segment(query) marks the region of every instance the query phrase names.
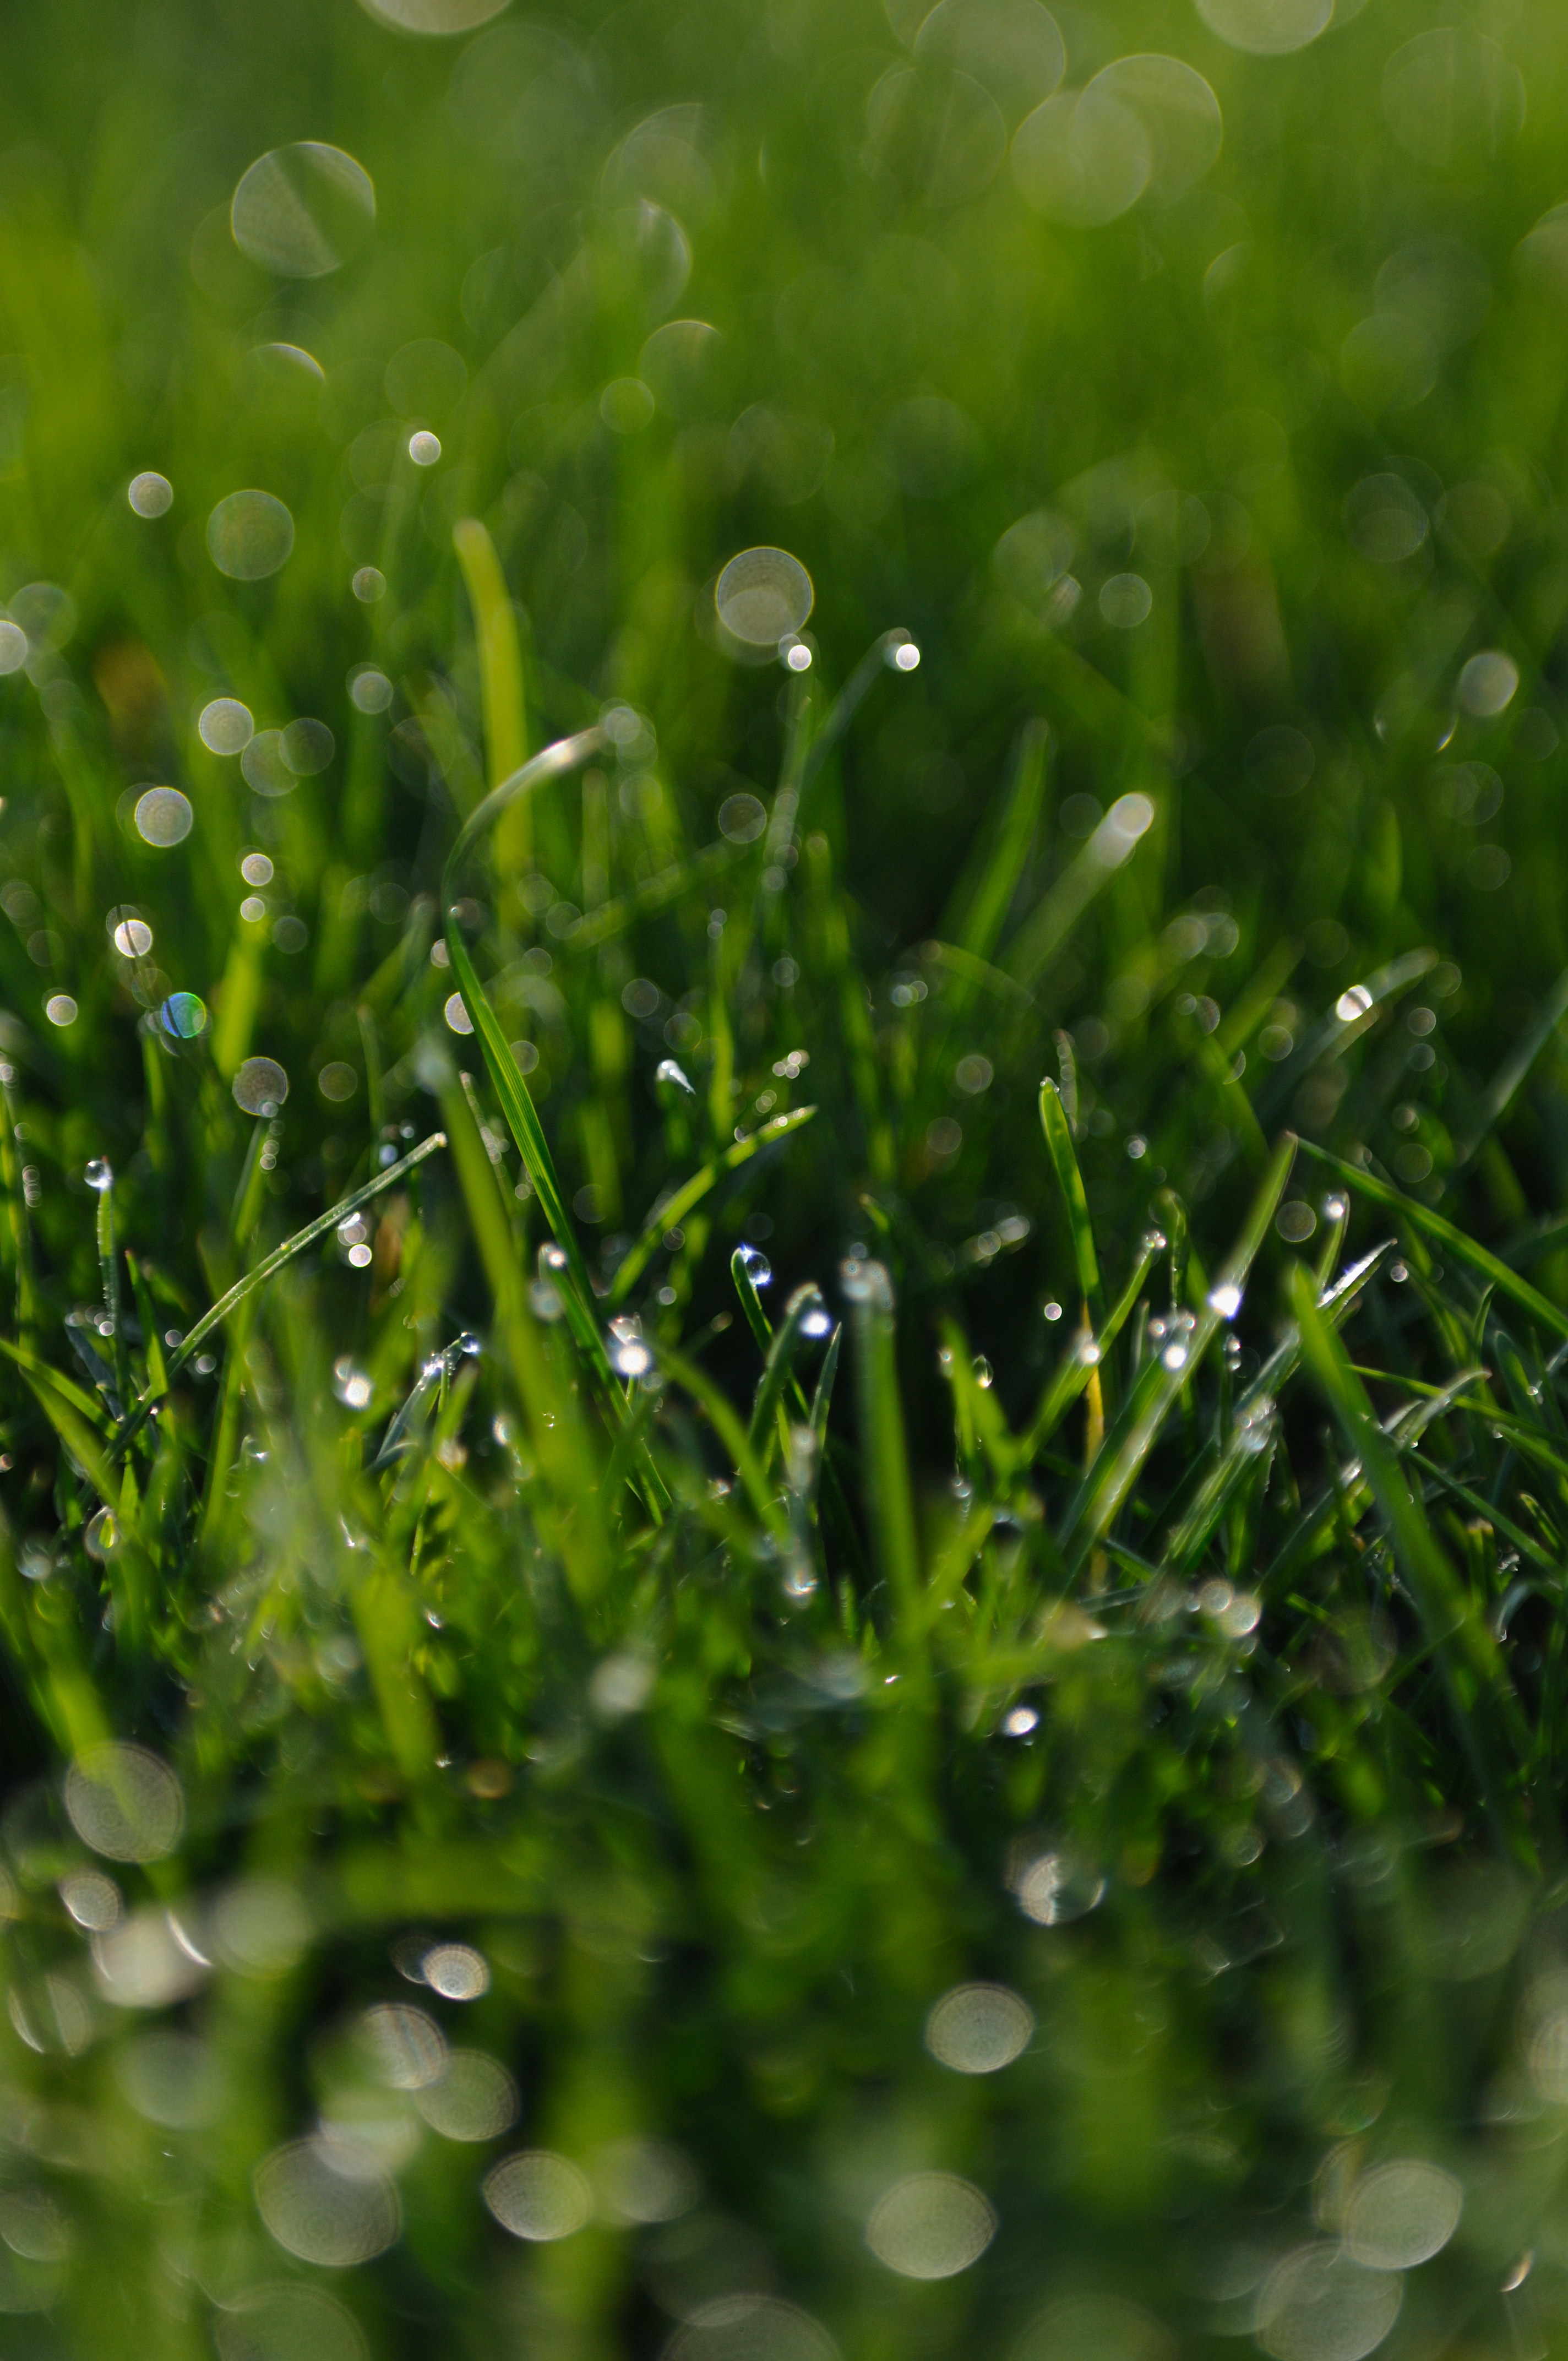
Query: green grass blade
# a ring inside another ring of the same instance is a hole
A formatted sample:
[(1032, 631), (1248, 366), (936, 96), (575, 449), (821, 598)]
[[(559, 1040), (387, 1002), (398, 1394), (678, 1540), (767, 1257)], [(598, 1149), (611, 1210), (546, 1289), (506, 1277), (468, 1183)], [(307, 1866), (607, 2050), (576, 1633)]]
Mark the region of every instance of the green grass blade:
[(667, 1232), (681, 1224), (726, 1174), (738, 1170), (763, 1148), (772, 1147), (812, 1120), (817, 1110), (812, 1104), (773, 1117), (744, 1141), (737, 1142), (697, 1171), (659, 1207), (617, 1269), (606, 1302), (612, 1311), (626, 1300)]
[(1434, 1211), (1403, 1195), (1396, 1188), (1310, 1141), (1302, 1142), (1305, 1152), (1334, 1173), (1348, 1189), (1399, 1217), (1418, 1233), (1443, 1247), (1484, 1282), (1524, 1310), (1537, 1324), (1560, 1338), (1568, 1339), (1568, 1313), (1553, 1304), (1488, 1250)]
[(1039, 1085), (1038, 1107), (1047, 1147), (1066, 1209), (1071, 1246), (1080, 1290), (1089, 1312), (1091, 1325), (1097, 1334), (1106, 1323), (1095, 1239), (1086, 1192), (1068, 1119), (1058, 1085), (1047, 1079)]
[(1032, 986), (1067, 939), (1088, 907), (1135, 851), (1139, 840), (1152, 824), (1156, 808), (1147, 796), (1131, 795), (1119, 798), (1097, 827), (1084, 847), (1012, 941), (1001, 964), (1024, 986)]
[[(794, 1376), (794, 1366), (801, 1346), (807, 1339), (806, 1321), (825, 1319), (825, 1308), (819, 1288), (810, 1280), (795, 1290), (785, 1307), (785, 1315), (773, 1339), (755, 1397), (749, 1434), (751, 1447), (765, 1468), (771, 1454), (775, 1423), (782, 1419), (784, 1392)], [(781, 1432), (775, 1439), (786, 1443), (787, 1437)]]
[(894, 1351), (894, 1300), (890, 1276), (882, 1263), (872, 1260), (844, 1265), (843, 1284), (855, 1345), (866, 1520), (872, 1535), (873, 1554), (898, 1615), (913, 1607), (919, 1589), (919, 1560), (914, 1503)]
[(1012, 777), (991, 851), (969, 900), (961, 925), (950, 924), (946, 929), (971, 960), (990, 964), (1033, 845), (1043, 805), (1049, 730), (1043, 719), (1025, 722), (1014, 752)]

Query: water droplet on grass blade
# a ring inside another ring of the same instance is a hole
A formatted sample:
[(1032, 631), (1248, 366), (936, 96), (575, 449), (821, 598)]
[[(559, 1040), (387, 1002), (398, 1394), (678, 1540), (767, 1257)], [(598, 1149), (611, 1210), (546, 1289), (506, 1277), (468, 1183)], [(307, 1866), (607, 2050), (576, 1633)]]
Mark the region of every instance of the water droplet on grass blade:
[(312, 278), (334, 271), (366, 242), (375, 221), (376, 204), (373, 184), (362, 167), (343, 150), (319, 142), (300, 142), (267, 152), (247, 169), (235, 191), (229, 217), (235, 242), (249, 259), (283, 277)]
[(1237, 1316), (1243, 1301), (1243, 1290), (1234, 1281), (1223, 1281), (1211, 1290), (1207, 1299), (1208, 1304), (1223, 1321), (1230, 1322)]
[(100, 1192), (112, 1188), (114, 1180), (113, 1170), (107, 1159), (96, 1158), (89, 1160), (84, 1170), (83, 1178), (87, 1188)]
[(656, 1069), (655, 1078), (657, 1082), (670, 1083), (679, 1088), (689, 1095), (696, 1096), (695, 1087), (677, 1060), (672, 1058), (667, 1058), (660, 1061)]
[(766, 1257), (755, 1246), (746, 1245), (738, 1249), (737, 1257), (743, 1271), (754, 1288), (760, 1290), (771, 1285), (773, 1274), (771, 1264)]
[(140, 517), (150, 519), (164, 515), (172, 504), (173, 490), (169, 479), (157, 472), (146, 471), (134, 478), (127, 488), (127, 501), (132, 510)]
[(715, 606), (721, 623), (734, 638), (752, 647), (775, 646), (789, 634), (798, 631), (809, 617), (815, 598), (811, 578), (799, 561), (782, 549), (765, 545), (749, 549), (731, 559), (720, 574), (715, 590)]
[(206, 537), (209, 553), (217, 570), (233, 579), (247, 581), (261, 580), (278, 572), (291, 555), (294, 542), (294, 522), (285, 504), (265, 490), (247, 489), (235, 492), (217, 504), (209, 516)]
[(268, 1118), (277, 1115), (286, 1101), (289, 1093), (289, 1079), (283, 1068), (274, 1060), (264, 1057), (252, 1057), (244, 1061), (235, 1076), (232, 1087), (236, 1102), (245, 1113)]

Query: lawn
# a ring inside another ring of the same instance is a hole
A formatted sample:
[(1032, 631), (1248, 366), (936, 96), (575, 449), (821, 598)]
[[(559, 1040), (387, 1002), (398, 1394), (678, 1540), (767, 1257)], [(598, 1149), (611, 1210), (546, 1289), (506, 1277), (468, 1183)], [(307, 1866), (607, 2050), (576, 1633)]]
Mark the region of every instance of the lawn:
[(1568, 940), (1563, 888), (1568, 34), (1549, 8), (1393, 0), (962, 0), (499, 9), (489, 0), (60, 2), (8, 26), (0, 161), (0, 2350), (9, 2361), (1542, 2361), (1568, 2351), (1568, 1861), (1558, 1797), (1568, 1722)]

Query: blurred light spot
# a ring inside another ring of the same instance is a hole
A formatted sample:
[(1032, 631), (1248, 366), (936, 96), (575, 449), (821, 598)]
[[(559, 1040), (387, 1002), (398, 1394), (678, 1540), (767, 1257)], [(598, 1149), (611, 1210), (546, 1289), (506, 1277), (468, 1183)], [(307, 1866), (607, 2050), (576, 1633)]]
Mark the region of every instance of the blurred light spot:
[(1387, 473), (1370, 476), (1356, 485), (1345, 500), (1343, 512), (1348, 539), (1360, 555), (1379, 565), (1396, 565), (1412, 556), (1427, 539), (1431, 523), (1424, 505), (1402, 477)]
[(323, 1095), (331, 1102), (341, 1104), (352, 1097), (357, 1086), (357, 1076), (353, 1067), (343, 1060), (333, 1060), (323, 1066), (318, 1076), (318, 1087)]
[(385, 595), (387, 585), (385, 576), (377, 567), (367, 566), (357, 568), (351, 580), (351, 588), (356, 598), (364, 603), (374, 603)]
[(872, 2253), (890, 2269), (911, 2279), (932, 2280), (951, 2277), (973, 2265), (990, 2246), (998, 2225), (995, 2213), (982, 2192), (968, 2181), (947, 2172), (921, 2172), (907, 2177), (887, 2191), (873, 2208), (866, 2226), (866, 2241)]
[(285, 758), (283, 730), (272, 728), (256, 734), (245, 747), (240, 756), (242, 774), (256, 793), (267, 799), (278, 799), (293, 792), (298, 776)]
[(1358, 323), (1348, 334), (1340, 349), (1341, 378), (1351, 399), (1372, 415), (1414, 408), (1431, 391), (1439, 375), (1439, 356), (1431, 337), (1420, 323), (1397, 313), (1378, 313)]
[(954, 2071), (974, 2075), (992, 2073), (1013, 2061), (1026, 2047), (1034, 2030), (1035, 2018), (1025, 2001), (1009, 1988), (992, 1983), (972, 1983), (954, 1988), (933, 2006), (925, 2024), (925, 2044), (933, 2057)]
[(1049, 1926), (1068, 1923), (1096, 1908), (1105, 1891), (1105, 1879), (1063, 1848), (1036, 1855), (1023, 1863), (1013, 1883), (1023, 1913), (1037, 1924)]
[(454, 2049), (440, 2077), (412, 2092), (412, 2103), (426, 2124), (446, 2139), (478, 2143), (499, 2136), (516, 2122), (520, 2102), (513, 2078), (499, 2061), (479, 2050)]
[(461, 993), (453, 993), (446, 1000), (444, 1006), (444, 1015), (446, 1025), (455, 1034), (466, 1036), (474, 1033), (473, 1022)]
[(722, 626), (736, 639), (751, 646), (775, 646), (788, 632), (798, 632), (811, 612), (815, 597), (811, 578), (798, 561), (783, 549), (763, 545), (746, 550), (729, 561), (718, 577), (714, 593), (716, 609)]
[(314, 775), (325, 769), (332, 760), (334, 750), (334, 740), (331, 729), (318, 719), (302, 718), (291, 722), (281, 732), (280, 751), (284, 763), (297, 776)]
[[(1040, 1715), (1033, 1707), (1022, 1706), (1011, 1709), (1003, 1719), (1002, 1728), (1004, 1736), (1021, 1738), (1030, 1735), (1039, 1725)], [(1060, 1306), (1054, 1307), (1056, 1316), (1060, 1317)], [(1047, 1307), (1047, 1317), (1051, 1316), (1053, 1307)]]
[(78, 1005), (71, 995), (62, 994), (50, 996), (44, 1005), (44, 1014), (52, 1025), (62, 1027), (73, 1024), (78, 1015)]
[(1324, 2243), (1300, 2247), (1277, 2265), (1265, 2281), (1256, 2301), (1255, 2331), (1261, 2346), (1277, 2361), (1363, 2361), (1390, 2333), (1400, 2309), (1403, 2289), (1398, 2276), (1367, 2269), (1335, 2246)]
[(140, 2035), (116, 2050), (113, 2061), (115, 2077), (130, 2105), (148, 2120), (170, 2128), (192, 2129), (218, 2121), (226, 2098), (226, 2081), (216, 2054), (203, 2041), (183, 2034), (161, 2030)]
[(427, 468), (438, 463), (442, 456), (442, 445), (438, 437), (430, 430), (418, 430), (410, 438), (408, 445), (409, 456), (414, 465), (422, 468)]
[(98, 1871), (72, 1872), (60, 1880), (58, 1888), (63, 1905), (77, 1924), (92, 1932), (106, 1931), (115, 1926), (125, 1914), (121, 1893), (112, 1879)]
[(192, 803), (181, 792), (168, 786), (155, 786), (138, 796), (133, 809), (134, 826), (148, 844), (161, 848), (172, 847), (190, 834), (194, 821)]
[(1460, 672), (1458, 686), (1458, 700), (1464, 710), (1477, 717), (1490, 718), (1503, 711), (1511, 701), (1519, 686), (1519, 667), (1508, 654), (1496, 650), (1484, 652), (1470, 658)]
[(173, 489), (168, 479), (156, 472), (148, 471), (137, 475), (130, 481), (126, 495), (129, 505), (137, 515), (149, 519), (163, 515), (172, 505)]
[(516, 2154), (495, 2167), (483, 2182), (483, 2199), (495, 2219), (514, 2236), (534, 2242), (552, 2242), (576, 2234), (592, 2217), (593, 2199), (589, 2182), (575, 2164), (555, 2152), (539, 2149)]
[(820, 2323), (795, 2305), (769, 2295), (747, 2292), (718, 2297), (696, 2308), (664, 2349), (663, 2361), (839, 2361), (837, 2345)]
[(701, 2193), (700, 2179), (690, 2158), (678, 2147), (656, 2138), (631, 2137), (610, 2144), (594, 2160), (592, 2179), (603, 2210), (612, 2218), (645, 2225), (676, 2220), (695, 2207)]
[(377, 2077), (390, 2088), (411, 2091), (433, 2082), (444, 2069), (448, 2047), (439, 2026), (426, 2012), (403, 2003), (386, 2003), (374, 2005), (360, 2017), (356, 2036)]
[(447, 1943), (433, 1947), (423, 1958), (422, 1966), (425, 1982), (442, 1996), (454, 2001), (469, 2002), (478, 1999), (490, 1988), (489, 1966), (481, 1952), (467, 1944)]
[(959, 1060), (954, 1070), (954, 1080), (959, 1089), (967, 1095), (976, 1096), (989, 1089), (994, 1078), (994, 1071), (990, 1060), (979, 1053), (971, 1053)]
[(220, 2361), (367, 2361), (367, 2346), (355, 2318), (323, 2289), (309, 2284), (283, 2282), (259, 2285), (225, 2296), (212, 2328)]
[(301, 142), (267, 152), (247, 169), (236, 189), (229, 213), (234, 241), (250, 260), (282, 277), (311, 278), (332, 272), (362, 246), (370, 234), (377, 210), (371, 180), (356, 160), (339, 148), (315, 142)]
[(250, 489), (235, 492), (217, 504), (209, 517), (206, 532), (207, 549), (217, 570), (233, 579), (257, 581), (275, 574), (286, 563), (294, 544), (294, 523), (288, 508), (265, 490)]
[(1234, 48), (1257, 54), (1280, 54), (1297, 50), (1313, 41), (1327, 27), (1333, 14), (1333, 0), (1196, 0), (1201, 16), (1220, 38)]
[(154, 939), (151, 928), (139, 918), (126, 918), (115, 925), (112, 931), (112, 939), (115, 950), (125, 959), (143, 958), (151, 950)]
[(746, 844), (758, 840), (767, 829), (767, 810), (759, 797), (742, 791), (729, 796), (719, 807), (718, 818), (720, 833), (732, 842)]
[(232, 1884), (220, 1893), (210, 1911), (205, 1936), (216, 1959), (240, 1973), (266, 1980), (285, 1973), (306, 1953), (313, 1928), (303, 1902), (294, 1887), (277, 1878), (256, 1876)]
[(289, 1080), (284, 1069), (274, 1060), (264, 1057), (253, 1057), (244, 1060), (235, 1076), (231, 1089), (236, 1104), (244, 1112), (254, 1115), (269, 1117), (279, 1114), (289, 1094)]
[(626, 435), (638, 432), (649, 423), (654, 412), (654, 397), (650, 388), (635, 376), (615, 379), (606, 385), (600, 396), (599, 412), (605, 424), (617, 434)]
[(1160, 2323), (1134, 2304), (1116, 2298), (1089, 2295), (1055, 2304), (1030, 2324), (1013, 2349), (1009, 2361), (1168, 2361), (1173, 2342)]
[(1281, 1205), (1277, 1213), (1275, 1225), (1280, 1236), (1289, 1243), (1299, 1244), (1312, 1236), (1317, 1225), (1317, 1217), (1311, 1206), (1303, 1201), (1290, 1201)]
[(1150, 587), (1144, 577), (1135, 573), (1121, 573), (1109, 577), (1101, 589), (1099, 599), (1101, 613), (1107, 623), (1116, 629), (1134, 629), (1146, 620), (1152, 609), (1153, 600)]
[(184, 1825), (184, 1801), (180, 1781), (167, 1763), (145, 1748), (117, 1741), (106, 1741), (85, 1750), (68, 1768), (64, 1786), (64, 1806), (74, 1830), (92, 1850), (112, 1860), (143, 1861), (166, 1858), (177, 1846)]
[(1025, 203), (1047, 218), (1080, 227), (1103, 225), (1127, 212), (1144, 192), (1155, 165), (1152, 142), (1142, 118), (1110, 90), (1091, 86), (1080, 93), (1064, 92), (1048, 99), (1024, 120), (1012, 144), (1012, 171)]
[(1442, 2250), (1456, 2231), (1464, 2205), (1464, 2187), (1454, 2177), (1428, 2161), (1401, 2159), (1383, 2164), (1365, 2173), (1356, 2183), (1348, 2206), (1344, 2226), (1346, 2248), (1356, 2262), (1387, 2273), (1414, 2268)]
[(0, 620), (0, 675), (12, 674), (19, 670), (27, 659), (28, 648), (26, 632), (16, 623), (6, 617)]
[(385, 712), (392, 701), (393, 685), (387, 675), (374, 666), (365, 666), (352, 674), (348, 684), (350, 698), (358, 710), (365, 713)]
[(210, 750), (221, 755), (232, 755), (241, 752), (254, 736), (254, 722), (250, 711), (239, 700), (225, 697), (212, 701), (202, 710), (197, 722), (198, 735)]
[(366, 2262), (392, 2246), (400, 2229), (400, 2206), (391, 2180), (366, 2172), (350, 2178), (334, 2168), (324, 2144), (315, 2140), (291, 2142), (273, 2151), (255, 2169), (253, 2183), (258, 2209), (268, 2230), (281, 2247), (307, 2262), (339, 2269)]
[(204, 1970), (176, 1939), (166, 1914), (150, 1908), (137, 1911), (122, 1923), (92, 1938), (92, 1955), (95, 1980), (103, 1998), (120, 2007), (163, 2008), (196, 1991), (203, 1979)]
[(1394, 52), (1385, 68), (1382, 83), (1383, 112), (1398, 140), (1417, 161), (1438, 170), (1490, 164), (1518, 135), (1525, 115), (1525, 87), (1519, 71), (1495, 43), (1464, 26), (1443, 26), (1420, 35)]

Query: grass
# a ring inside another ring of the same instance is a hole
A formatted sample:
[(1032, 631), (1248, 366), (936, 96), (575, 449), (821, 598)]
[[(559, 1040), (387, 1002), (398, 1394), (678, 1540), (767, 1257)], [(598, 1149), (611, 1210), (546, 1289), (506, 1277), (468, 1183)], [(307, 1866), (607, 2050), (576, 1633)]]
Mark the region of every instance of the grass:
[[(1073, 88), (1115, 58), (1169, 53), (1205, 75), (1225, 134), (1206, 171), (1207, 102), (1082, 128), (1091, 175), (1144, 155), (1150, 192), (1104, 224), (1049, 218), (1004, 156), (1049, 38), (1025, 7), (1002, 20), (1003, 71), (950, 0), (915, 54), (901, 12), (632, 10), (419, 40), (351, 8), (107, 13), (76, 1), (13, 31), (0, 190), (4, 525), (0, 843), (0, 1624), (5, 1977), (0, 2346), (21, 2356), (677, 2354), (685, 2361), (1001, 2353), (1012, 2361), (1198, 2361), (1253, 2336), (1279, 2361), (1568, 2350), (1563, 2196), (1567, 1266), (1560, 519), (1562, 39), (1551, 19), (1370, 6), (1288, 56), (1249, 55), (1184, 7), (1062, 11)], [(228, 201), (264, 149), (309, 137), (349, 150), (376, 183), (374, 235), (340, 175), (318, 221), (357, 250), (316, 279), (269, 273), (234, 242)], [(788, 550), (816, 590), (780, 653), (726, 633), (720, 568), (750, 547)], [(246, 489), (287, 507), (291, 554), (251, 579), (213, 563), (212, 512)], [(263, 734), (225, 754), (218, 699)]]

